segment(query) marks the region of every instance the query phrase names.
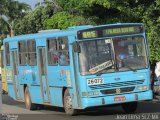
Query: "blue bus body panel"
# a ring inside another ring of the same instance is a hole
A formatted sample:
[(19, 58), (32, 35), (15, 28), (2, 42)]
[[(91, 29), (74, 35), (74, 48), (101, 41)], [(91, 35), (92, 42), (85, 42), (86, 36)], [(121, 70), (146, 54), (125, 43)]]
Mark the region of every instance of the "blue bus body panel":
[[(81, 100), (81, 106), (83, 109), (87, 107), (97, 106), (113, 104), (118, 104), (118, 103), (138, 101), (145, 100), (151, 100), (153, 97), (151, 89), (150, 76), (150, 70), (148, 69), (144, 69), (146, 70), (138, 70), (135, 72), (131, 71), (111, 73), (106, 74), (102, 74), (101, 76), (92, 75), (88, 76), (80, 76), (80, 74), (78, 78), (79, 82), (79, 85), (80, 93), (86, 92), (98, 92), (99, 94), (91, 96), (87, 95), (85, 97), (81, 95), (82, 99)], [(109, 90), (119, 88), (126, 88), (129, 87), (134, 87), (134, 89), (132, 91), (114, 94), (102, 94), (101, 90), (102, 91)], [(88, 86), (87, 83), (87, 79), (92, 79), (94, 78), (102, 78), (104, 81), (104, 83), (99, 85), (92, 85)], [(120, 102), (114, 101), (114, 97), (118, 97), (119, 96), (125, 96), (125, 100)], [(148, 87), (148, 91), (145, 91), (137, 90), (138, 85), (139, 86), (144, 86), (147, 85)], [(135, 98), (137, 97), (138, 95), (138, 98)], [(136, 97), (135, 96), (136, 94)], [(102, 100), (103, 99), (105, 100)], [(106, 103), (103, 103), (104, 102)]]
[[(127, 94), (128, 93), (121, 95), (112, 96), (98, 97), (82, 98), (82, 103), (83, 107), (82, 107), (83, 109), (88, 107), (99, 106), (107, 105), (120, 104), (128, 102), (142, 101), (147, 100), (152, 100), (153, 97), (152, 92), (151, 90), (147, 91), (135, 93), (133, 93)], [(115, 97), (122, 97), (120, 96), (125, 96), (125, 101), (122, 101), (118, 102), (114, 101)]]
[(50, 87), (51, 99), (51, 104), (54, 106), (63, 107), (63, 103), (62, 98), (63, 98), (62, 93), (62, 87)]
[(8, 81), (7, 83), (8, 85), (8, 95), (14, 99), (15, 101), (16, 99), (16, 95), (15, 94), (13, 82)]

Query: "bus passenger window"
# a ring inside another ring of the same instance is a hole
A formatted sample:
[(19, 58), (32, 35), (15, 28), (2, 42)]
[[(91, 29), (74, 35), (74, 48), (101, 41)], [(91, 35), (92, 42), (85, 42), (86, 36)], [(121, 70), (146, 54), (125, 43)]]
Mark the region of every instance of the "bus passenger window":
[(10, 54), (9, 47), (9, 43), (5, 43), (5, 53), (6, 61), (6, 65), (10, 65)]
[(28, 65), (36, 65), (37, 61), (36, 63), (37, 58), (36, 53), (36, 44), (35, 40), (29, 40), (31, 41), (27, 41), (28, 53)]
[(27, 48), (26, 41), (21, 41), (18, 43), (19, 53), (19, 64), (22, 65), (26, 65), (27, 63)]
[(69, 65), (70, 61), (69, 56), (68, 41), (67, 37), (61, 37), (59, 38), (58, 39), (58, 43), (59, 47), (58, 45), (59, 49), (59, 64), (62, 65)]
[(57, 40), (54, 38), (50, 38), (52, 39), (48, 39), (47, 42), (48, 56), (48, 64), (51, 65), (57, 65), (58, 63), (58, 53)]

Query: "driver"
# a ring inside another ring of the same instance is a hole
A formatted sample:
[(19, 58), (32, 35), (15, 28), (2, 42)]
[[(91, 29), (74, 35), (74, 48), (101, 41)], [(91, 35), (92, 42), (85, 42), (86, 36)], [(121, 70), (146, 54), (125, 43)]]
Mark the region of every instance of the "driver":
[(116, 58), (118, 61), (118, 66), (119, 68), (124, 66), (123, 63), (124, 65), (123, 60), (127, 58), (128, 54), (123, 51), (122, 52), (117, 55), (116, 54)]
[(128, 47), (124, 45), (121, 45), (121, 41), (122, 40), (118, 39), (114, 41), (115, 51), (117, 61), (118, 67), (119, 68), (124, 66), (123, 63), (124, 65), (123, 60), (126, 59), (128, 56)]

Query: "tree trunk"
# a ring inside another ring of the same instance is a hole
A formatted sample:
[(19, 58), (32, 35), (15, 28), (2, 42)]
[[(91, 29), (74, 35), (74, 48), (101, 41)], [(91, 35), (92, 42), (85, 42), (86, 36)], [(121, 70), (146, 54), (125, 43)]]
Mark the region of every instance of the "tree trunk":
[(13, 37), (15, 33), (13, 29), (11, 27), (10, 29), (10, 36)]

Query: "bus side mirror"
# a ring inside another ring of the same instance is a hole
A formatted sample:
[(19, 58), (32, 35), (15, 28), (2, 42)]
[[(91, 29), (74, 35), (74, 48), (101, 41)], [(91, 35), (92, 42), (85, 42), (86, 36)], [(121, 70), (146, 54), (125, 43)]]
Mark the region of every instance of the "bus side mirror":
[(81, 52), (81, 50), (80, 46), (78, 42), (74, 42), (73, 45), (73, 51), (79, 53)]

